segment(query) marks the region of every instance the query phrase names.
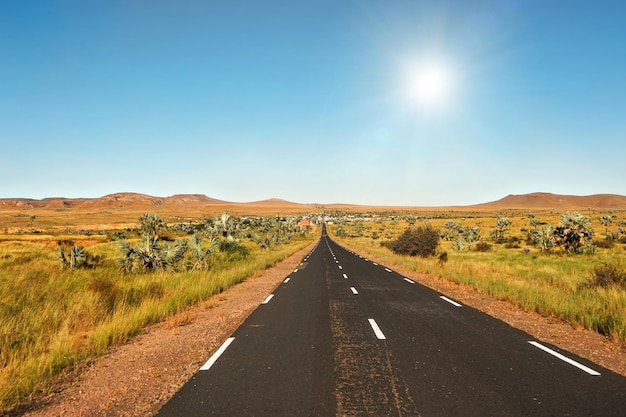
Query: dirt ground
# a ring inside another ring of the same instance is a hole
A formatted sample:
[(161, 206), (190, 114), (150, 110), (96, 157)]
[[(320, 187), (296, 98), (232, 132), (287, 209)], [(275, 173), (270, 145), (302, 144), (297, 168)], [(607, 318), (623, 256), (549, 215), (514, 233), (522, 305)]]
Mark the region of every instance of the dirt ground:
[[(151, 327), (145, 333), (125, 345), (113, 349), (106, 355), (93, 361), (64, 382), (65, 389), (36, 401), (30, 411), (22, 415), (33, 417), (54, 416), (153, 416), (168, 399), (188, 380), (222, 343), (300, 262), (312, 248), (312, 244), (274, 267), (245, 281), (207, 302), (190, 308), (184, 312), (160, 324)], [(539, 340), (547, 342), (586, 358), (616, 372), (626, 376), (626, 351), (595, 332), (573, 327), (535, 313), (522, 311), (505, 302), (496, 300), (475, 290), (387, 264), (400, 273), (468, 305), (483, 311), (529, 333)]]

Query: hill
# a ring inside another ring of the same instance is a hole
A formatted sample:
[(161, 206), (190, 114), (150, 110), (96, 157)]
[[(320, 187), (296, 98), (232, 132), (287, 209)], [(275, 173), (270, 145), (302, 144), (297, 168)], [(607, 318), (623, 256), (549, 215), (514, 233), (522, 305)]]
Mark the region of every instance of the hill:
[(567, 210), (572, 209), (626, 209), (626, 196), (611, 194), (599, 194), (587, 196), (562, 195), (540, 192), (517, 195), (509, 195), (499, 200), (475, 205), (450, 207), (386, 206), (364, 206), (349, 204), (302, 204), (275, 198), (250, 202), (232, 202), (211, 198), (202, 194), (179, 194), (167, 197), (157, 197), (144, 194), (127, 192), (110, 194), (97, 198), (64, 198), (60, 197), (46, 198), (39, 200), (22, 198), (0, 199), (0, 212), (36, 213), (40, 211), (71, 212), (101, 212), (106, 211), (119, 214), (125, 213), (152, 212), (175, 215), (187, 214), (194, 216), (204, 216), (226, 211), (240, 215), (269, 214), (307, 212), (317, 212), (325, 210), (366, 211), (423, 211), (451, 209), (489, 210), (508, 209), (532, 210), (545, 209)]
[(509, 195), (499, 200), (487, 203), (479, 204), (472, 207), (481, 208), (506, 208), (529, 209), (585, 209), (589, 208), (596, 209), (626, 209), (626, 196), (611, 194), (600, 194), (585, 196), (562, 195), (547, 193), (536, 192), (536, 193), (517, 195)]

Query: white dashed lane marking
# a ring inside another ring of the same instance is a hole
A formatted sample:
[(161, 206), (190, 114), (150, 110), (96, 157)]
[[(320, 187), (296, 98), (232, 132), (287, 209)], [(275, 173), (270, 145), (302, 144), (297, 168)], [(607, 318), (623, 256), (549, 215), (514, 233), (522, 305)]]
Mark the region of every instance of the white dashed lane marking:
[(200, 369), (201, 371), (205, 371), (210, 369), (211, 367), (224, 352), (228, 347), (234, 340), (235, 338), (233, 337), (229, 337), (221, 346), (210, 358)]
[(368, 319), (369, 322), (375, 334), (378, 339), (383, 340), (387, 338), (385, 336), (379, 327), (374, 319)]
[(561, 360), (582, 370), (590, 375), (597, 376), (601, 375), (600, 373), (586, 366), (563, 355), (535, 341), (529, 341), (530, 344), (540, 349)]
[(461, 307), (462, 305), (442, 295), (440, 298), (449, 303), (457, 307)]

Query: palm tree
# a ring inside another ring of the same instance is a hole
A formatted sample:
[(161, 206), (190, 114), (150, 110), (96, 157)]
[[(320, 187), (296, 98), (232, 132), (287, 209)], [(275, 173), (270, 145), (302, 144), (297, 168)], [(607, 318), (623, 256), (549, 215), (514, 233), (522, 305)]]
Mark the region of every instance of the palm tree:
[(591, 219), (588, 217), (576, 212), (572, 213), (567, 212), (560, 217), (560, 224), (555, 228), (552, 240), (555, 245), (563, 246), (566, 251), (572, 253), (580, 253), (584, 252), (583, 248), (592, 242), (593, 232)]
[(599, 218), (600, 223), (604, 226), (605, 226), (605, 233), (607, 237), (607, 239), (609, 235), (608, 230), (609, 225), (612, 224), (613, 220), (613, 216), (611, 215), (604, 215)]
[(190, 258), (187, 262), (187, 270), (209, 270), (209, 259), (215, 248), (219, 246), (219, 240), (214, 237), (210, 238), (209, 245), (205, 248), (203, 244), (203, 239), (201, 235), (195, 232), (189, 239), (187, 246), (189, 250), (189, 254)]
[(179, 239), (174, 244), (160, 245), (158, 242), (158, 231), (165, 227), (165, 223), (158, 215), (146, 213), (139, 218), (140, 226), (143, 232), (143, 237), (139, 244), (132, 246), (125, 240), (119, 240), (118, 247), (122, 255), (118, 260), (118, 266), (127, 272), (135, 270), (152, 271), (158, 269), (172, 271), (177, 269), (177, 265), (183, 258), (187, 249), (187, 241), (183, 239)]
[(57, 247), (57, 259), (66, 267), (73, 269), (83, 268), (83, 267), (87, 266), (87, 253), (83, 246), (75, 245), (70, 248), (70, 252), (66, 255), (64, 246)]
[(140, 227), (143, 233), (153, 237), (158, 237), (158, 231), (166, 226), (165, 222), (156, 214), (146, 213), (139, 218)]

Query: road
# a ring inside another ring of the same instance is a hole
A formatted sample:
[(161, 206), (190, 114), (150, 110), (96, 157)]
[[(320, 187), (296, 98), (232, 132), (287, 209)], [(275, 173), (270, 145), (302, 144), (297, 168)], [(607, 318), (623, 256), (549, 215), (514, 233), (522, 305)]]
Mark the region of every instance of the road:
[(207, 362), (159, 412), (159, 416), (570, 416), (626, 416), (626, 378), (570, 353), (544, 343), (521, 331), (419, 284), (338, 245), (323, 232), (318, 245), (265, 301), (248, 318)]

